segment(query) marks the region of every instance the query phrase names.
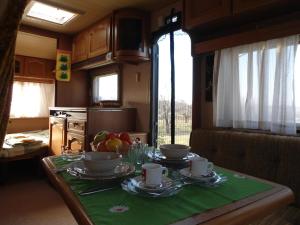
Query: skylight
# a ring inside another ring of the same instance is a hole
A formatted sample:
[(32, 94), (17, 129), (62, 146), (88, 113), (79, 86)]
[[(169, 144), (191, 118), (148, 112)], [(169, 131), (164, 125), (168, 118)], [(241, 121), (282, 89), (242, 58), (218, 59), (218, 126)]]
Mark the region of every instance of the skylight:
[(51, 6), (37, 1), (33, 1), (32, 5), (27, 14), (27, 16), (43, 20), (62, 25), (68, 22), (72, 19), (77, 16), (77, 14), (61, 9), (57, 7)]

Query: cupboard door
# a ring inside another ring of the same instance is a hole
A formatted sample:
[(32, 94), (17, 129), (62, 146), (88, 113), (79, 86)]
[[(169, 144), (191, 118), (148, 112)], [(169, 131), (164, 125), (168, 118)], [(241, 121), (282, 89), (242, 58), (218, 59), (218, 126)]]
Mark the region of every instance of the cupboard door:
[(118, 59), (129, 61), (133, 61), (146, 60), (150, 57), (148, 56), (147, 33), (147, 18), (143, 12), (134, 10), (120, 10), (115, 13), (114, 18), (114, 56)]
[(61, 155), (62, 147), (66, 146), (65, 145), (66, 134), (65, 123), (65, 119), (60, 118), (50, 117), (49, 129), (50, 133), (50, 141), (49, 139), (50, 150), (53, 155)]
[(40, 59), (39, 58), (25, 57), (25, 76), (30, 77), (39, 77), (37, 78), (45, 77), (47, 72), (46, 71), (47, 66), (46, 64), (46, 60)]
[(112, 50), (111, 49), (111, 22), (111, 17), (109, 17), (101, 21), (91, 28), (89, 44), (89, 48), (88, 57), (89, 58), (101, 55), (107, 53)]
[(16, 54), (15, 59), (14, 74), (17, 76), (23, 76), (24, 74), (24, 57), (17, 55)]
[(46, 71), (45, 78), (54, 79), (55, 79), (55, 68), (56, 62), (53, 60), (47, 60), (46, 63)]
[(82, 135), (80, 135), (68, 132), (67, 137), (67, 146), (68, 150), (72, 152), (72, 153), (76, 153), (83, 152), (85, 149), (85, 137)]
[(193, 27), (204, 25), (211, 22), (224, 18), (231, 15), (231, 0), (185, 0), (184, 3), (184, 14), (185, 28), (188, 29), (195, 28)]
[(88, 51), (89, 33), (87, 32), (82, 32), (75, 36), (73, 40), (72, 51), (72, 63), (74, 63), (82, 61), (87, 59), (88, 55)]
[(283, 2), (286, 0), (233, 0), (233, 13), (236, 14), (237, 14), (253, 10), (258, 9), (261, 7), (265, 7), (272, 4), (277, 3)]

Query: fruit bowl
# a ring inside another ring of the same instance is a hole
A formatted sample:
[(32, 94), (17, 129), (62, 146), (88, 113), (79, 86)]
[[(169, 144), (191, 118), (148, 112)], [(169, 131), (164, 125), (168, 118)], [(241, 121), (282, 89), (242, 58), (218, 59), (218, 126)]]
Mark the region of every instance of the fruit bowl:
[(163, 155), (167, 158), (176, 159), (181, 159), (185, 157), (189, 153), (190, 149), (190, 147), (186, 145), (178, 144), (163, 144), (165, 145), (160, 145), (160, 150)]
[(95, 135), (94, 140), (91, 144), (91, 147), (92, 151), (105, 152), (116, 152), (118, 153), (127, 154), (129, 147), (132, 143), (130, 136), (127, 132), (117, 133), (110, 132), (110, 133), (106, 131), (100, 131)]
[(84, 157), (82, 160), (85, 166), (89, 171), (98, 172), (104, 172), (112, 170), (118, 165), (120, 164), (122, 157), (120, 154), (113, 152), (86, 152)]

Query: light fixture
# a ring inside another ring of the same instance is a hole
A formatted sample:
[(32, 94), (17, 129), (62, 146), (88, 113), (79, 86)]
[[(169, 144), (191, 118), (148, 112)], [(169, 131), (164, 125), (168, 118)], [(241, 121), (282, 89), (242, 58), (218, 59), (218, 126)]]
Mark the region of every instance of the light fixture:
[(60, 25), (64, 25), (65, 24), (74, 18), (79, 14), (75, 13), (74, 13), (58, 7), (49, 5), (41, 2), (36, 1), (32, 1), (30, 5), (30, 7), (26, 15), (26, 16), (31, 17), (50, 22), (55, 23)]

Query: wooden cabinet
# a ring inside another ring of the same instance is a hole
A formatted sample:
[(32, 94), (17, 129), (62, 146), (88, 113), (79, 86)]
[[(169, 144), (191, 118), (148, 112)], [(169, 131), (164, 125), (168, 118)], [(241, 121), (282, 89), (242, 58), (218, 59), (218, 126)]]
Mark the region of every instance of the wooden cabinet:
[(85, 151), (85, 136), (78, 134), (70, 132), (68, 132), (67, 135), (67, 149), (73, 153), (79, 153)]
[(18, 77), (28, 78), (41, 79), (54, 79), (55, 61), (46, 59), (32, 57), (16, 55), (15, 58), (15, 76)]
[(114, 58), (130, 62), (137, 62), (149, 59), (148, 52), (147, 40), (148, 34), (147, 29), (147, 18), (145, 12), (134, 10), (130, 10), (127, 9), (123, 10), (119, 10), (114, 13)]
[(88, 54), (88, 58), (89, 58), (101, 55), (107, 53), (111, 51), (111, 17), (107, 17), (99, 22), (90, 29), (89, 44)]
[(104, 60), (103, 64), (109, 60), (112, 61), (116, 61), (137, 63), (142, 61), (149, 60), (148, 48), (148, 43), (147, 39), (149, 35), (148, 31), (149, 27), (148, 22), (148, 15), (143, 11), (131, 9), (126, 9), (122, 10), (118, 10), (98, 22), (92, 26), (76, 35), (73, 39), (73, 56), (72, 63), (78, 63), (86, 60), (88, 65), (90, 63), (95, 64), (94, 57), (101, 56), (101, 60)]
[(49, 143), (51, 154), (56, 155), (60, 155), (64, 146), (66, 146), (66, 120), (65, 118), (51, 117), (49, 119), (49, 133), (50, 131)]
[(24, 73), (24, 58), (23, 56), (15, 55), (15, 61), (14, 70), (14, 74), (18, 76), (22, 76)]
[(202, 31), (208, 27), (212, 30), (217, 30), (231, 28), (234, 24), (242, 26), (247, 23), (270, 18), (280, 15), (285, 15), (299, 10), (300, 6), (299, 0), (184, 0), (184, 28), (188, 30), (196, 28), (203, 28)]
[(249, 11), (255, 10), (261, 7), (263, 7), (271, 5), (275, 3), (279, 3), (284, 1), (286, 0), (233, 0), (233, 4), (232, 2), (233, 8), (233, 14), (238, 14)]
[(87, 59), (88, 57), (88, 51), (89, 35), (90, 35), (88, 31), (85, 31), (80, 33), (73, 38), (72, 53), (72, 63), (79, 62)]
[(35, 58), (30, 57), (26, 57), (25, 60), (25, 74), (30, 77), (34, 77), (45, 76), (46, 72), (46, 62), (43, 60)]
[(210, 1), (204, 0), (185, 0), (184, 3), (184, 7), (185, 11), (184, 16), (185, 27), (186, 29), (190, 29), (194, 27), (199, 26), (218, 20), (223, 19), (223, 18), (231, 15), (231, 0), (208, 0)]
[(136, 109), (134, 108), (72, 108), (54, 107), (50, 109), (50, 120), (49, 124), (50, 136), (50, 147), (52, 154), (60, 155), (62, 146), (70, 152), (87, 151), (91, 151), (90, 142), (92, 142), (95, 136), (99, 131), (104, 130), (111, 132), (131, 132), (130, 134), (133, 139), (138, 137), (143, 143), (147, 143), (147, 133), (136, 132)]

